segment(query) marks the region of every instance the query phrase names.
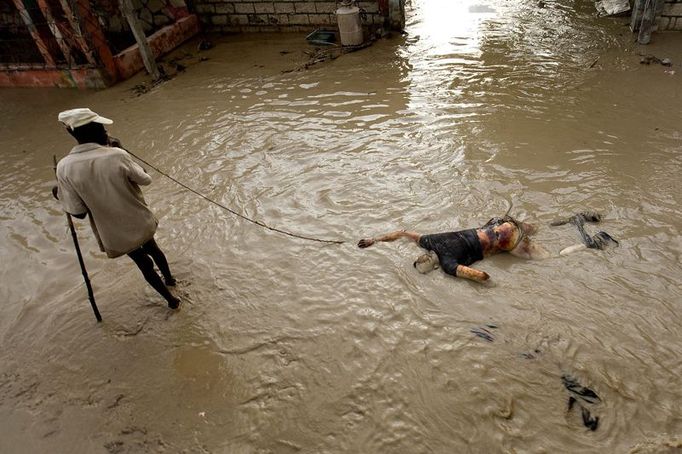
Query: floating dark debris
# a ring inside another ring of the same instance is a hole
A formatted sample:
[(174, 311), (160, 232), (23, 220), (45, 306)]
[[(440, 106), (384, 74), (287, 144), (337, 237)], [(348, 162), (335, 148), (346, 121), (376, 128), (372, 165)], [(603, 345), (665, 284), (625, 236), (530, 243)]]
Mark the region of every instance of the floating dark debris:
[(324, 48), (317, 48), (313, 51), (308, 51), (304, 52), (310, 57), (307, 62), (295, 68), (281, 71), (283, 73), (287, 73), (305, 70), (317, 64), (338, 58), (342, 55), (360, 50), (368, 47), (372, 45), (375, 39), (371, 39), (358, 46), (341, 46), (336, 44), (332, 44)]
[(336, 44), (336, 32), (332, 30), (317, 29), (305, 37), (309, 43), (314, 44), (327, 46)]
[(667, 58), (661, 59), (653, 55), (644, 55), (640, 60), (640, 64), (649, 65), (653, 63), (654, 64), (659, 64), (663, 66), (669, 67), (673, 65), (672, 64), (671, 60)]

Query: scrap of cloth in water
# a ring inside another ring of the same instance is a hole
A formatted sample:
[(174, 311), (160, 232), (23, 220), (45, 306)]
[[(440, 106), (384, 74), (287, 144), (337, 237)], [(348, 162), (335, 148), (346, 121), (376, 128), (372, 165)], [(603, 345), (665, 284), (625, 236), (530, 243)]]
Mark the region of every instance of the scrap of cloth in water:
[(566, 389), (570, 394), (568, 401), (568, 411), (570, 412), (576, 403), (580, 407), (583, 424), (592, 431), (596, 431), (598, 427), (600, 418), (597, 416), (593, 416), (590, 410), (585, 404), (592, 405), (602, 402), (599, 396), (591, 389), (582, 385), (573, 377), (569, 375), (562, 375), (562, 383)]
[(461, 231), (422, 235), (419, 241), (419, 246), (425, 249), (435, 252), (438, 256), (441, 268), (447, 273), (454, 276), (458, 265), (468, 266), (475, 262), (483, 259), (483, 250), (479, 240), (475, 229), (470, 229)]

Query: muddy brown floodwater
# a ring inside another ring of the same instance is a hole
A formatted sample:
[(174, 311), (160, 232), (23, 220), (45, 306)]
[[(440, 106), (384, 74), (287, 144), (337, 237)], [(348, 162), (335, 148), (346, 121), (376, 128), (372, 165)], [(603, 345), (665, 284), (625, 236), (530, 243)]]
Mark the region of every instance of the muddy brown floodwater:
[[(682, 34), (657, 34), (649, 47), (636, 47), (624, 19), (596, 18), (591, 2), (470, 1), (416, 0), (408, 7), (407, 36), (383, 40), (365, 50), (301, 71), (281, 72), (304, 63), (302, 34), (220, 37), (204, 61), (140, 97), (129, 90), (144, 77), (96, 93), (64, 90), (0, 90), (1, 265), (0, 318), (0, 453), (92, 453), (183, 452), (238, 453), (679, 452), (682, 445), (682, 278), (681, 259)], [(216, 208), (150, 170), (155, 180), (145, 195), (161, 221), (157, 237), (179, 279), (183, 310), (172, 314), (127, 258), (108, 260), (99, 251), (86, 223), (77, 225), (104, 323), (94, 323), (63, 215), (51, 197), (53, 153), (63, 157), (73, 144), (55, 120), (59, 110), (87, 105), (116, 121), (109, 130), (134, 152), (219, 201), (274, 226), (317, 237), (348, 241), (340, 246), (301, 241), (258, 228)], [(473, 227), (505, 211), (513, 199), (513, 214), (543, 226), (536, 238), (554, 253), (579, 240), (573, 227), (548, 227), (554, 218), (588, 208), (604, 213), (602, 228), (620, 241), (620, 248), (605, 252), (589, 251), (533, 262), (500, 255), (476, 264), (492, 276), (491, 286), (451, 279), (440, 271), (421, 276), (411, 267), (419, 248), (407, 243), (380, 244), (363, 251), (354, 246), (358, 238), (400, 228), (434, 232)], [(600, 421), (595, 432), (583, 426), (578, 405), (569, 411), (562, 375), (569, 375), (601, 398), (587, 407)], [(640, 65), (640, 52), (673, 59), (674, 67)], [(195, 42), (179, 51), (194, 53)]]

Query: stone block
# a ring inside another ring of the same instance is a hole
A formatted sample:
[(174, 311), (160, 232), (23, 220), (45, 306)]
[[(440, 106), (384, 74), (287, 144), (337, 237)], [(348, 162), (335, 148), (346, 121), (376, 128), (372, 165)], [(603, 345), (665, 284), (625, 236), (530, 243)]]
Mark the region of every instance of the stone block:
[(220, 3), (215, 5), (215, 12), (218, 14), (234, 14), (235, 12), (235, 7), (233, 3)]
[(172, 22), (173, 22), (169, 17), (163, 14), (158, 14), (154, 15), (154, 24), (158, 29), (158, 27), (167, 25)]
[(328, 25), (332, 23), (332, 15), (328, 14), (309, 14), (309, 18), (310, 24), (313, 24)]
[(226, 15), (215, 15), (211, 17), (211, 23), (214, 25), (218, 25), (218, 26), (222, 25), (226, 25), (229, 23), (228, 16)]
[(162, 10), (166, 5), (165, 1), (159, 0), (148, 0), (147, 4), (147, 8), (153, 13), (156, 13)]
[(252, 3), (242, 3), (236, 2), (238, 3), (234, 3), (235, 11), (235, 13), (240, 14), (251, 14), (255, 13), (254, 4)]
[(290, 14), (294, 13), (294, 4), (292, 3), (274, 3), (275, 12), (279, 14)]
[(275, 13), (275, 10), (273, 2), (257, 2), (259, 3), (254, 3), (254, 9), (256, 14), (270, 14)]
[(364, 2), (359, 2), (359, 7), (366, 12), (370, 14), (378, 13), (379, 9), (378, 8), (378, 2), (374, 1), (372, 2), (362, 1)]
[(310, 22), (307, 14), (291, 14), (289, 17), (289, 23), (292, 24), (300, 25), (305, 24), (309, 24)]
[(169, 0), (169, 3), (172, 7), (177, 8), (182, 8), (186, 7), (186, 4), (184, 0)]
[(316, 2), (315, 4), (316, 12), (319, 13), (323, 13), (334, 14), (337, 9), (337, 4), (334, 2)]
[(669, 16), (682, 16), (682, 3), (674, 3), (672, 4), (665, 4), (663, 8), (662, 15)]
[(249, 14), (248, 17), (249, 24), (256, 25), (263, 24), (267, 24), (268, 22), (268, 16), (263, 14), (262, 15), (256, 14)]
[(248, 25), (248, 17), (245, 13), (244, 15), (240, 14), (236, 14), (231, 16), (231, 23), (234, 25)]
[(154, 20), (152, 12), (146, 8), (142, 8), (138, 13), (138, 17), (145, 32), (151, 31), (152, 27)]
[(271, 16), (271, 17), (275, 19), (278, 24), (286, 25), (289, 24), (289, 15), (287, 14), (278, 14)]
[(215, 6), (212, 4), (207, 4), (203, 3), (201, 4), (197, 4), (195, 8), (196, 12), (200, 14), (212, 14), (216, 12), (215, 10)]
[(126, 29), (124, 25), (124, 20), (122, 16), (116, 15), (112, 15), (114, 16), (109, 17), (108, 27), (108, 31), (115, 32), (120, 32)]
[(294, 5), (295, 13), (299, 14), (308, 13), (314, 13), (316, 12), (315, 5), (314, 3), (308, 2), (295, 2)]

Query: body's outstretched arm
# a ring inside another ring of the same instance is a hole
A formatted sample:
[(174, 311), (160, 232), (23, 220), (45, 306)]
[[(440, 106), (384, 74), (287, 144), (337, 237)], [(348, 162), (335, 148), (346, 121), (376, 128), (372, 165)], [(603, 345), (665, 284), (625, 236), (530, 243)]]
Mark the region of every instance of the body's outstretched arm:
[(475, 281), (481, 283), (487, 281), (490, 277), (487, 273), (467, 266), (462, 265), (458, 265), (456, 269), (456, 277), (463, 278)]
[(418, 243), (421, 236), (419, 233), (410, 231), (402, 230), (394, 231), (377, 237), (365, 238), (361, 239), (358, 243), (358, 247), (362, 248), (366, 248), (371, 246), (377, 242), (391, 242), (397, 240), (401, 238), (407, 238), (413, 241)]

